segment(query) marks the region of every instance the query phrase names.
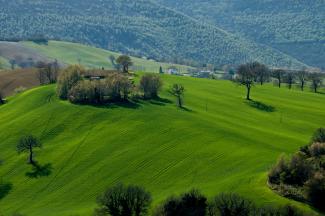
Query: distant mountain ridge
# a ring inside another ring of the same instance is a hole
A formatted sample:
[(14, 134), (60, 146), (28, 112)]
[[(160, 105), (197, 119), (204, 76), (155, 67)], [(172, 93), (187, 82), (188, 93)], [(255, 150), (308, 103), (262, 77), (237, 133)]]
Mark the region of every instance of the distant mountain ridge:
[(220, 65), (229, 64), (239, 64), (244, 62), (256, 60), (274, 66), (283, 66), (300, 68), (306, 65), (302, 62), (266, 45), (255, 43), (223, 30), (213, 25), (198, 21), (188, 16), (149, 0), (92, 0), (84, 0), (80, 1), (74, 0), (44, 0), (26, 1), (14, 0), (9, 2), (1, 0), (0, 17), (0, 38), (6, 39), (11, 37), (24, 38), (43, 34), (52, 39), (59, 39), (79, 42), (139, 56), (146, 56), (165, 61), (179, 61), (179, 59)]
[(173, 9), (178, 10), (196, 19), (208, 22), (247, 39), (270, 46), (296, 58), (310, 65), (325, 68), (325, 27), (324, 23), (325, 17), (325, 1), (321, 0), (305, 1), (307, 0), (288, 0), (284, 1), (278, 0), (207, 0), (203, 2), (194, 0), (185, 0), (181, 2), (172, 0), (155, 0), (160, 3)]

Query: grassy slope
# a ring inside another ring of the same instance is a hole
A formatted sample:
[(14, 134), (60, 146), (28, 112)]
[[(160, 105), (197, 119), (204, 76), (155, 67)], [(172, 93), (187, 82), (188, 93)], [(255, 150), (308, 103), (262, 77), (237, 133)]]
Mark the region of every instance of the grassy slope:
[[(81, 64), (87, 67), (92, 68), (99, 68), (103, 67), (108, 68), (113, 68), (113, 67), (108, 57), (113, 54), (116, 58), (122, 54), (118, 53), (109, 51), (102, 49), (84, 45), (76, 43), (65, 42), (59, 41), (50, 41), (48, 45), (39, 45), (35, 43), (31, 42), (21, 42), (26, 46), (30, 48), (34, 48), (42, 54), (50, 58), (58, 60), (67, 64), (78, 64), (78, 59), (81, 59)], [(172, 65), (173, 65), (180, 69), (181, 71), (186, 72), (187, 66), (164, 63), (157, 62), (139, 58), (132, 57), (133, 61), (135, 65), (135, 69), (137, 70), (155, 72), (159, 72), (159, 67), (161, 66), (165, 69)]]
[[(238, 192), (260, 204), (282, 204), (290, 201), (276, 195), (266, 185), (266, 172), (282, 152), (291, 153), (307, 143), (312, 132), (325, 123), (325, 95), (276, 88), (271, 86), (258, 86), (253, 89), (253, 98), (276, 108), (275, 112), (270, 113), (258, 110), (247, 105), (243, 99), (244, 89), (226, 81), (220, 81), (170, 76), (164, 76), (165, 88), (162, 94), (163, 98), (172, 99), (167, 93), (166, 88), (178, 81), (186, 86), (186, 106), (192, 112), (177, 109), (174, 104), (169, 103), (161, 104), (145, 102), (139, 104), (138, 108), (117, 107), (113, 108), (97, 108), (89, 106), (79, 106), (55, 99), (55, 86), (45, 86), (34, 89), (12, 98), (9, 104), (0, 107), (0, 131), (1, 149), (0, 156), (5, 162), (0, 171), (0, 175), (4, 180), (13, 183), (13, 189), (9, 195), (0, 201), (0, 209), (6, 213), (17, 211), (32, 215), (90, 215), (95, 205), (95, 197), (108, 186), (119, 182), (139, 184), (144, 186), (152, 192), (155, 204), (170, 195), (183, 192), (193, 187), (198, 188), (210, 197), (219, 192), (226, 191)], [(40, 137), (44, 145), (43, 149), (37, 152), (37, 158), (40, 163), (51, 163), (54, 169), (50, 176), (37, 179), (30, 179), (24, 175), (30, 168), (26, 163), (26, 155), (16, 155), (15, 146), (20, 136), (25, 133), (32, 133)], [(307, 206), (296, 204), (308, 210)]]

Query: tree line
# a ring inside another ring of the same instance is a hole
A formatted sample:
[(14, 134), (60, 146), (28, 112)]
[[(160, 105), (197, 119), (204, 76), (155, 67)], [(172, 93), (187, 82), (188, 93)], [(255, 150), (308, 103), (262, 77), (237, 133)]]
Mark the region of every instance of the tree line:
[(127, 74), (128, 68), (123, 66), (124, 73), (118, 72), (106, 71), (103, 79), (86, 79), (82, 76), (86, 71), (82, 66), (70, 66), (63, 70), (58, 77), (57, 88), (57, 93), (60, 98), (64, 100), (68, 100), (73, 103), (94, 104), (103, 104), (113, 102), (128, 102), (132, 97), (136, 97), (140, 94), (145, 99), (153, 99), (159, 97), (158, 95), (163, 85), (162, 80), (158, 74), (144, 74), (140, 80), (139, 85), (135, 85), (133, 78), (128, 72)]
[(322, 85), (323, 80), (325, 76), (322, 72), (311, 72), (306, 69), (299, 70), (295, 71), (280, 69), (270, 69), (265, 65), (258, 62), (253, 62), (249, 63), (243, 64), (238, 67), (237, 72), (232, 80), (246, 87), (247, 92), (246, 95), (246, 99), (250, 100), (251, 89), (257, 82), (261, 85), (274, 79), (277, 85), (280, 89), (283, 83), (287, 84), (288, 88), (291, 89), (296, 83), (303, 92), (307, 84), (310, 83), (310, 88), (314, 91), (312, 92), (318, 93), (319, 89)]
[(210, 199), (205, 196), (197, 189), (193, 189), (178, 196), (171, 196), (154, 208), (151, 208), (152, 201), (152, 197), (150, 193), (142, 187), (134, 185), (129, 185), (117, 184), (104, 191), (97, 199), (98, 206), (94, 211), (94, 215), (99, 216), (104, 216), (108, 215), (115, 216), (144, 216), (148, 215), (157, 216), (302, 216), (307, 215), (291, 205), (287, 205), (278, 207), (266, 206), (258, 207), (251, 201), (234, 193), (222, 193)]

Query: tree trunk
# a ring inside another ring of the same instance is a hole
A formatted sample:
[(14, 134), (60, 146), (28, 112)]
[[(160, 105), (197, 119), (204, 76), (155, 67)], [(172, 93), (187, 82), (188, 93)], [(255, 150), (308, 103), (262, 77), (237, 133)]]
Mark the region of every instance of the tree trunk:
[(281, 88), (281, 81), (282, 80), (278, 79), (278, 87)]
[(249, 100), (250, 100), (250, 91), (251, 87), (247, 85), (247, 94), (246, 99)]
[(33, 165), (34, 165), (33, 156), (33, 150), (31, 145), (29, 148), (30, 155), (29, 153), (29, 163)]
[(302, 80), (301, 87), (301, 91), (304, 91), (304, 82)]

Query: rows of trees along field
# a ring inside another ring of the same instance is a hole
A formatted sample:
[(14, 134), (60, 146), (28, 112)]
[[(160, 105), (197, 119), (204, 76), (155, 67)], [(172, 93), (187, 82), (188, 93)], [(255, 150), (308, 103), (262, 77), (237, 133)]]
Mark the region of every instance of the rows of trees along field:
[(269, 215), (272, 216), (308, 216), (304, 213), (292, 206), (288, 205), (276, 208), (269, 206), (258, 207), (251, 201), (233, 193), (224, 193), (217, 195), (210, 200), (198, 190), (194, 189), (191, 190), (178, 196), (172, 196), (157, 206), (150, 212), (152, 200), (151, 194), (142, 187), (131, 185), (126, 186), (122, 184), (119, 184), (107, 189), (102, 195), (97, 197), (98, 206), (95, 210), (94, 216), (103, 216), (107, 215), (116, 216), (144, 216), (148, 215), (157, 216), (255, 216)]
[(258, 83), (262, 85), (273, 80), (275, 85), (281, 88), (282, 84), (286, 84), (289, 89), (298, 86), (301, 91), (304, 91), (308, 85), (314, 93), (318, 93), (319, 90), (322, 86), (323, 81), (325, 77), (324, 73), (312, 71), (309, 71), (305, 68), (297, 71), (282, 69), (270, 69), (265, 65), (258, 62), (253, 62), (249, 63), (243, 64), (238, 67), (235, 77), (229, 76), (232, 80), (246, 87), (247, 91), (246, 99), (251, 101), (250, 94), (251, 90), (254, 84)]
[(16, 38), (25, 39), (42, 34), (51, 39), (59, 39), (80, 42), (119, 51), (137, 56), (144, 56), (160, 60), (193, 65), (197, 62), (211, 63), (216, 65), (227, 64), (238, 64), (257, 59), (265, 64), (277, 66), (300, 67), (305, 64), (272, 48), (246, 40), (214, 26), (196, 21), (182, 14), (150, 1), (145, 0), (139, 1), (123, 1), (119, 0), (105, 1), (98, 0), (94, 1), (85, 0), (81, 2), (76, 0), (68, 1), (32, 1), (24, 2), (15, 0), (2, 5), (0, 9), (0, 26), (2, 30), (0, 36), (1, 40)]
[(169, 0), (156, 0), (170, 7), (183, 12), (190, 16), (201, 20), (210, 22), (231, 32), (257, 42), (262, 43), (282, 51), (312, 66), (325, 68), (324, 58), (325, 44), (325, 31), (323, 27), (325, 16), (323, 11), (325, 10), (325, 3), (321, 0), (316, 0), (311, 3), (307, 1), (299, 1), (253, 0), (249, 1), (225, 0), (218, 1), (208, 0), (203, 3), (199, 1), (191, 0), (186, 0), (181, 3), (177, 1)]

